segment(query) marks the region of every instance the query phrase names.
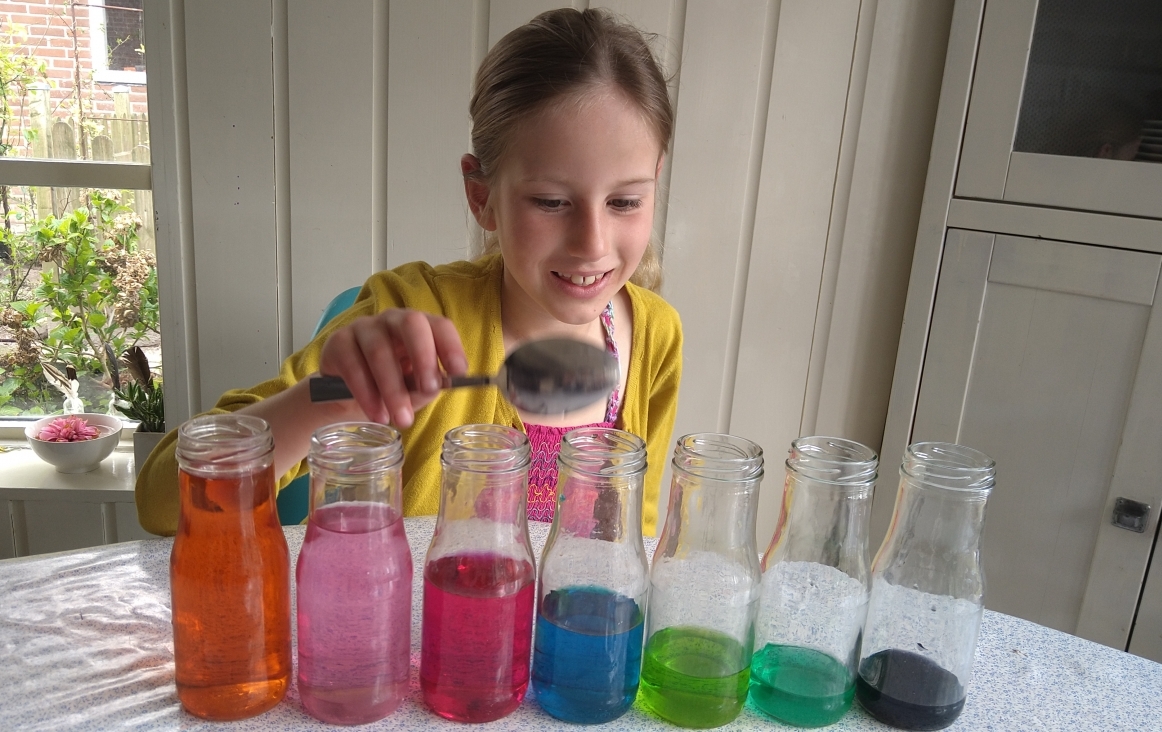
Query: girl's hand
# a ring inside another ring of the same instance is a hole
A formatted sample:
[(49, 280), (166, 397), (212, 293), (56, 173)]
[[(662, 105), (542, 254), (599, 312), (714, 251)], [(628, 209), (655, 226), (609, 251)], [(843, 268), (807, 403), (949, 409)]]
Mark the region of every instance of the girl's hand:
[(342, 377), (356, 401), (368, 419), (405, 428), (412, 424), (415, 412), (433, 400), (439, 394), (443, 371), (453, 376), (466, 373), (467, 362), (457, 330), (447, 318), (409, 309), (390, 309), (373, 316), (361, 317), (332, 333), (323, 347), (319, 370), (320, 374)]

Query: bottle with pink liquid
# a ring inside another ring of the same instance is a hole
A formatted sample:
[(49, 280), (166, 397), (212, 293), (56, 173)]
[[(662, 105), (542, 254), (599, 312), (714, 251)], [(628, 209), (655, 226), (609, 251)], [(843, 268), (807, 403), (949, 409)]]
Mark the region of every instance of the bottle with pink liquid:
[(297, 563), (298, 688), (305, 711), (324, 722), (349, 725), (368, 723), (385, 717), (399, 706), (408, 689), (410, 649), (412, 561), (401, 518), (401, 467), (403, 455), (399, 432), (389, 426), (367, 423), (342, 423), (320, 429), (312, 437), (308, 460), (311, 472), (310, 510), (306, 535)]
[(529, 445), (523, 432), (497, 425), (468, 425), (452, 429), (445, 436), (441, 456), (443, 474), (437, 526), (425, 560), (420, 684), (425, 703), (439, 716), (462, 722), (485, 722), (502, 718), (515, 710), (523, 698), (529, 682), (535, 576), (534, 561), (527, 530), (526, 504)]

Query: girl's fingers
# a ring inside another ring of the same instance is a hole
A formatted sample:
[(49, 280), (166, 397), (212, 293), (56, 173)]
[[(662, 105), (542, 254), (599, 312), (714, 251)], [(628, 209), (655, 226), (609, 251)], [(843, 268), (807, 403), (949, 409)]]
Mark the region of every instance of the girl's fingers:
[(398, 348), (401, 340), (394, 331), (396, 326), (378, 317), (364, 322), (356, 321), (353, 325), (355, 344), (365, 361), (381, 403), (390, 415), (391, 423), (403, 429), (411, 425), (413, 416), (413, 406), (403, 378), (403, 366), (399, 354), (402, 349)]
[(458, 332), (451, 320), (441, 317), (429, 316), (437, 356), (445, 371), (454, 376), (464, 375), (467, 371), (467, 359)]
[(398, 336), (403, 343), (410, 363), (415, 390), (422, 393), (433, 394), (439, 390), (441, 383), (437, 357), (437, 349), (431, 316), (418, 311), (404, 311), (402, 315), (395, 319)]
[(360, 349), (355, 343), (355, 334), (353, 328), (345, 328), (334, 333), (325, 345), (320, 364), (320, 373), (342, 377), (353, 397), (368, 419), (382, 423), (389, 423), (392, 417), (385, 408), (384, 401), (370, 369)]

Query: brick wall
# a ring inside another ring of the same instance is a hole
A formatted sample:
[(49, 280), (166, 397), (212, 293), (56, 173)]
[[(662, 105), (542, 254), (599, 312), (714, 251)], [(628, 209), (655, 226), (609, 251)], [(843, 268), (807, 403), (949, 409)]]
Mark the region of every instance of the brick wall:
[[(0, 0), (0, 39), (17, 47), (19, 53), (28, 53), (46, 62), (46, 72), (50, 88), (48, 92), (50, 116), (56, 118), (68, 117), (79, 73), (82, 96), (88, 107), (88, 113), (98, 117), (115, 115), (113, 88), (128, 89), (128, 109), (132, 114), (145, 115), (147, 111), (146, 85), (137, 83), (97, 81), (94, 76), (94, 46), (99, 54), (107, 53), (105, 39), (91, 39), (90, 4), (67, 4), (62, 0), (31, 0), (27, 2), (12, 2)], [(114, 5), (128, 5), (128, 2), (110, 2)], [(22, 150), (16, 154), (27, 155), (32, 151)], [(23, 121), (28, 124), (28, 114)]]

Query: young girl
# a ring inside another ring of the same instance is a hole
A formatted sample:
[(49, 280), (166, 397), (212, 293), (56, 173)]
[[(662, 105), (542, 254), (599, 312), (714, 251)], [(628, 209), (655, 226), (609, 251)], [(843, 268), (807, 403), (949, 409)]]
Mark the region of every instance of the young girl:
[[(481, 63), (471, 105), (473, 153), (461, 157), (468, 206), (487, 236), (484, 256), (474, 261), (435, 266), (417, 262), (379, 273), (367, 281), (354, 305), (331, 322), (309, 345), (283, 362), (279, 376), (249, 389), (226, 392), (211, 413), (241, 411), (262, 417), (272, 426), (279, 488), (305, 471), (310, 435), (321, 426), (350, 419), (389, 422), (402, 431), (405, 455), (403, 500), (405, 515), (434, 514), (438, 510), (441, 444), (446, 430), (467, 423), (494, 423), (526, 430), (533, 450), (527, 506), (532, 520), (552, 520), (559, 439), (570, 428), (593, 424), (615, 426), (644, 438), (648, 452), (643, 523), (648, 534), (655, 529), (660, 481), (670, 447), (681, 369), (681, 329), (677, 313), (654, 291), (661, 279), (658, 255), (650, 241), (657, 182), (673, 127), (673, 113), (662, 73), (641, 34), (601, 11), (562, 9), (544, 13), (501, 39)], [(608, 401), (555, 418), (519, 412), (494, 389), (438, 390), (440, 374), (496, 373), (507, 353), (524, 340), (567, 336), (605, 347), (620, 360), (621, 382)], [(142, 527), (159, 534), (176, 533), (178, 507), (175, 433), (169, 434), (142, 468), (137, 484), (137, 503)], [(320, 404), (309, 401), (307, 378), (316, 373), (343, 377), (355, 399)], [(408, 392), (403, 375), (410, 373), (419, 391)]]

